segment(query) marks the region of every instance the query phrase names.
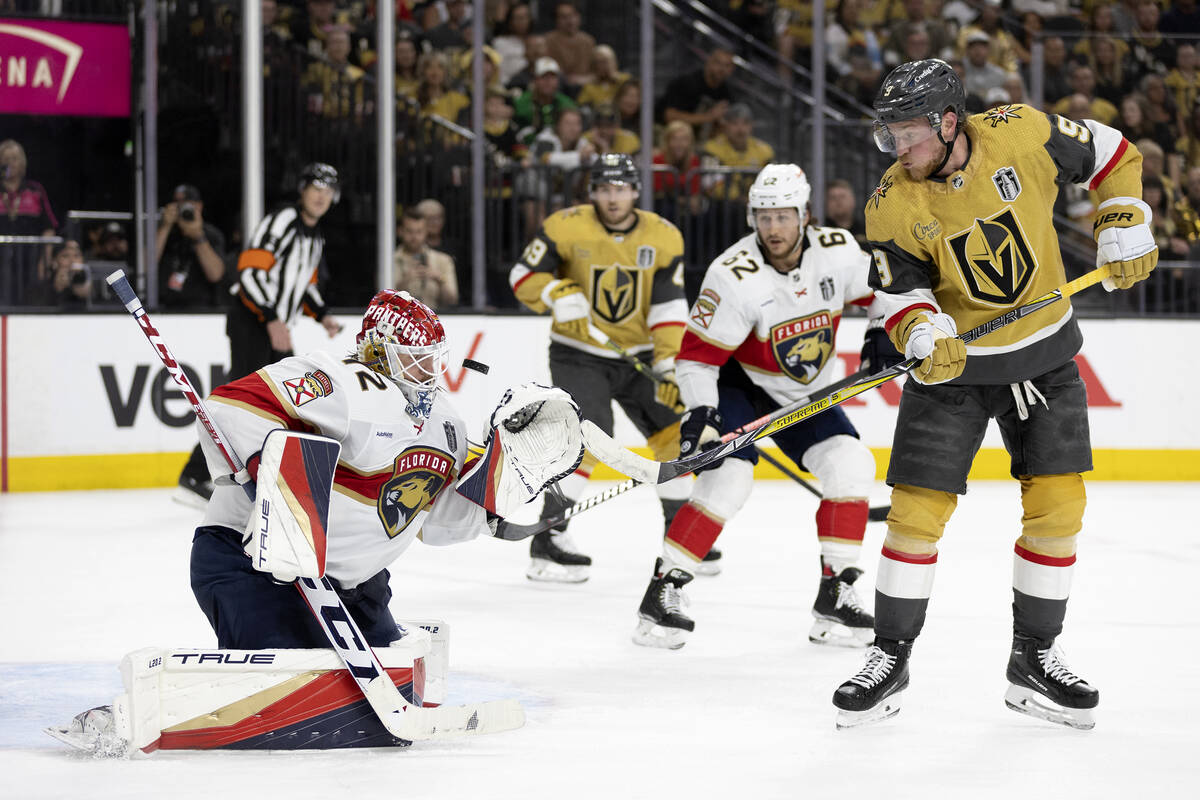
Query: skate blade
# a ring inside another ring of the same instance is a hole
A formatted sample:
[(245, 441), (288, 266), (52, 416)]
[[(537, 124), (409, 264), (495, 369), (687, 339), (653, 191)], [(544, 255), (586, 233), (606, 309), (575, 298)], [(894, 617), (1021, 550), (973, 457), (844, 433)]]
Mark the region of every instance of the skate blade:
[(1005, 703), (1007, 707), (1016, 712), (1049, 722), (1080, 730), (1092, 730), (1095, 725), (1093, 709), (1073, 709), (1059, 706), (1042, 695), (1028, 688), (1010, 684), (1005, 696)]
[(547, 560), (534, 558), (526, 571), (526, 577), (530, 580), (541, 582), (560, 583), (581, 583), (588, 580), (590, 567), (586, 565), (563, 565)]
[(811, 643), (829, 646), (852, 648), (864, 648), (870, 645), (874, 640), (874, 628), (851, 628), (840, 623), (824, 619), (816, 619), (807, 637)]
[(86, 733), (76, 730), (51, 726), (43, 729), (45, 733), (77, 750), (98, 758), (121, 758), (128, 755), (128, 743), (114, 734), (110, 735), (98, 735), (94, 733)]
[(178, 487), (171, 493), (171, 499), (178, 504), (201, 510), (206, 510), (209, 501), (200, 495), (182, 487)]
[(632, 637), (634, 643), (643, 646), (676, 650), (683, 647), (690, 632), (675, 628), (665, 628), (645, 619), (639, 619), (638, 625)]
[(876, 707), (863, 711), (856, 711), (838, 710), (835, 720), (835, 725), (838, 730), (848, 729), (881, 722), (895, 716), (899, 713), (902, 693), (894, 693), (879, 703)]

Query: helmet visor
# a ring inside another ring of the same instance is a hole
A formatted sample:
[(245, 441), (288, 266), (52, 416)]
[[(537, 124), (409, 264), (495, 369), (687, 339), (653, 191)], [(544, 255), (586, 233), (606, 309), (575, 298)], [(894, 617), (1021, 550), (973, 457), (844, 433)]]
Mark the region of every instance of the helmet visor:
[(908, 150), (931, 138), (938, 132), (938, 128), (934, 126), (923, 116), (910, 119), (889, 123), (877, 119), (874, 123), (873, 130), (874, 140), (879, 151), (892, 155)]
[(444, 340), (430, 345), (414, 346), (391, 342), (387, 342), (383, 344), (390, 376), (417, 389), (431, 389), (435, 387), (438, 379), (445, 373), (448, 366), (449, 352), (449, 343)]

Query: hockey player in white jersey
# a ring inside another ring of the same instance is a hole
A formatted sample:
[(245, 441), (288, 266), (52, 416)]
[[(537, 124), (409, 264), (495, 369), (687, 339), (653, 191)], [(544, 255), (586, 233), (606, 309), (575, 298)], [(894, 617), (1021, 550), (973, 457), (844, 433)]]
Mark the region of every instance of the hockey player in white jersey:
[[(709, 267), (691, 313), (675, 370), (687, 410), (681, 424), (681, 456), (692, 455), (728, 432), (826, 386), (835, 379), (835, 336), (844, 305), (870, 305), (875, 295), (867, 284), (870, 260), (847, 230), (811, 225), (808, 206), (811, 189), (802, 169), (792, 163), (764, 166), (749, 190), (747, 220), (752, 232), (725, 251)], [(791, 427), (772, 437), (785, 453), (820, 479), (824, 496), (815, 515), (820, 546), (821, 578), (809, 639), (814, 643), (864, 646), (871, 640), (873, 619), (860, 604), (853, 584), (862, 572), (856, 565), (868, 517), (867, 495), (875, 474), (874, 459), (841, 409), (835, 408)], [(681, 611), (682, 589), (725, 526), (749, 497), (757, 451), (747, 447), (699, 472), (690, 499), (674, 518), (641, 605), (635, 643), (678, 649), (695, 626)], [(871, 328), (863, 353), (873, 370), (901, 360), (881, 329)]]
[[(211, 436), (201, 436), (215, 486), (204, 521), (194, 534), (190, 566), (192, 591), (215, 632), (221, 651), (327, 649), (331, 642), (293, 583), (298, 578), (327, 577), (371, 647), (384, 648), (406, 635), (391, 614), (388, 566), (418, 538), (430, 545), (458, 544), (495, 531), (497, 521), (579, 466), (584, 450), (577, 404), (562, 390), (528, 384), (507, 391), (493, 416), (483, 455), (469, 460), (466, 423), (436, 384), (447, 366), (448, 344), (438, 315), (405, 292), (383, 290), (373, 298), (363, 318), (355, 352), (344, 357), (321, 353), (287, 357), (212, 391), (206, 409), (225, 445), (242, 458), (259, 497), (312, 466), (307, 452), (287, 466), (283, 459), (268, 457), (271, 439), (284, 431), (314, 434), (329, 443), (337, 464), (326, 462), (324, 492), (284, 492), (282, 506), (323, 511), (300, 521), (322, 570), (308, 571), (277, 542), (287, 525), (264, 525), (265, 505), (251, 499)], [(68, 728), (49, 731), (74, 746), (93, 748), (112, 723), (112, 713), (105, 707), (82, 713)], [(392, 741), (389, 737), (337, 736), (340, 719), (321, 719), (313, 729), (323, 729), (322, 744), (287, 744), (296, 737), (259, 735), (252, 746), (340, 747)], [(321, 696), (322, 709), (361, 701), (351, 682), (348, 697)], [(357, 715), (351, 725), (379, 727), (378, 721)]]

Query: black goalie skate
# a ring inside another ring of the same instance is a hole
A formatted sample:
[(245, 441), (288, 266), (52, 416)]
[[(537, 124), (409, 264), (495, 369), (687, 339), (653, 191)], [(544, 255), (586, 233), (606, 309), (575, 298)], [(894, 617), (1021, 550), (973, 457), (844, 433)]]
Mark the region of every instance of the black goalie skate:
[(1005, 696), (1005, 704), (1012, 710), (1054, 723), (1082, 730), (1092, 729), (1095, 724), (1093, 710), (1098, 704), (1099, 692), (1072, 672), (1065, 664), (1061, 652), (1053, 640), (1039, 639), (1015, 632), (1007, 668), (1007, 677), (1010, 684)]
[(913, 642), (877, 638), (867, 652), (865, 663), (858, 673), (840, 686), (834, 693), (833, 702), (838, 711), (835, 724), (839, 730), (880, 721), (896, 715), (900, 709), (901, 694), (909, 682), (908, 662)]
[(681, 606), (688, 601), (681, 588), (693, 579), (693, 575), (675, 566), (663, 573), (663, 557), (656, 560), (653, 577), (648, 586), (638, 611), (639, 622), (632, 639), (638, 645), (673, 649), (679, 649), (685, 644), (688, 634), (694, 630), (694, 621), (681, 612)]
[(812, 610), (815, 620), (809, 633), (809, 642), (850, 647), (864, 647), (871, 643), (874, 637), (874, 617), (863, 609), (853, 585), (864, 572), (856, 567), (847, 567), (839, 574), (821, 578), (818, 594)]

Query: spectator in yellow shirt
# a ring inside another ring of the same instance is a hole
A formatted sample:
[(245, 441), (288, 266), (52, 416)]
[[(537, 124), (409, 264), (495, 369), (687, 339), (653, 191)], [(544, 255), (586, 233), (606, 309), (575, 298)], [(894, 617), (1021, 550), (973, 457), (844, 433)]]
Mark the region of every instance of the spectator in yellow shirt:
[(753, 116), (749, 107), (743, 103), (734, 103), (727, 108), (722, 123), (722, 132), (708, 141), (703, 148), (703, 161), (706, 167), (715, 165), (744, 168), (741, 172), (714, 176), (708, 187), (710, 195), (730, 200), (743, 200), (750, 184), (759, 170), (774, 158), (773, 148), (765, 142), (752, 136)]
[(595, 108), (605, 104), (612, 104), (618, 88), (631, 77), (629, 73), (619, 71), (615, 51), (609, 45), (599, 45), (594, 48), (592, 62), (593, 80), (582, 88), (576, 100), (579, 106)]
[(606, 104), (597, 107), (593, 117), (593, 126), (583, 137), (594, 146), (597, 156), (605, 153), (636, 154), (640, 149), (640, 139), (638, 135), (619, 126), (619, 115), (613, 106)]

